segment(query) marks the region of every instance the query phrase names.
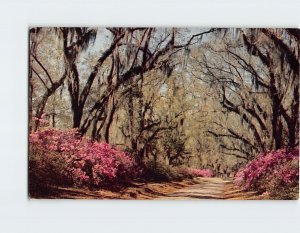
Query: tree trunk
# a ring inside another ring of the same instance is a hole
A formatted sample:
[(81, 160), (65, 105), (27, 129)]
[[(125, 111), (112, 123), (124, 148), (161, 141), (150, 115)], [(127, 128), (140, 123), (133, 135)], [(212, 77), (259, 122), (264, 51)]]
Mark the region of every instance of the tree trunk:
[[(131, 86), (128, 93), (128, 108), (129, 126), (129, 134), (130, 146), (134, 154), (135, 152), (136, 154), (137, 146), (135, 137), (134, 122), (134, 111), (133, 94), (133, 89)], [(128, 84), (131, 85), (131, 84), (132, 83)]]
[(280, 121), (280, 100), (278, 95), (278, 91), (276, 88), (274, 72), (270, 72), (270, 96), (272, 103), (272, 121), (271, 119), (272, 127), (272, 133), (275, 145), (275, 149), (277, 150), (281, 148), (282, 136), (282, 131), (280, 128), (279, 119)]
[(107, 124), (106, 125), (104, 136), (106, 142), (109, 143), (109, 140), (110, 128), (112, 124), (114, 115), (117, 107), (117, 103), (115, 103), (114, 97), (112, 100), (112, 107), (109, 115)]
[(68, 86), (68, 90), (70, 95), (71, 101), (71, 106), (73, 117), (73, 128), (79, 128), (80, 126), (82, 116), (83, 112), (83, 106), (80, 105), (79, 100), (79, 76), (76, 64), (72, 64), (71, 66), (71, 70), (69, 71)]
[[(296, 84), (294, 88), (294, 99), (295, 103), (292, 106), (291, 117), (291, 121), (288, 125), (289, 135), (289, 148), (294, 148), (292, 147), (296, 146), (296, 135), (298, 135), (299, 129), (299, 84)], [(295, 81), (298, 82), (299, 82), (299, 80)]]

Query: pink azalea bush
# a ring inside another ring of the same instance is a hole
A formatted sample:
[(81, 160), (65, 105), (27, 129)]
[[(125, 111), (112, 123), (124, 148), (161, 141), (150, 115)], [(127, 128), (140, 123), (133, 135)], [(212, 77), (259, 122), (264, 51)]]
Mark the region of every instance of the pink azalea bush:
[(80, 137), (76, 129), (71, 129), (63, 131), (51, 128), (46, 129), (30, 133), (29, 139), (30, 143), (29, 166), (29, 180), (33, 185), (42, 183), (46, 184), (70, 185), (95, 187), (109, 183), (119, 182), (128, 180), (136, 174), (136, 164), (131, 155), (102, 142), (91, 142), (90, 139)]
[(246, 190), (256, 190), (263, 193), (268, 193), (272, 196), (280, 196), (285, 199), (290, 199), (290, 194), (296, 191), (298, 194), (299, 174), (299, 148), (295, 148), (291, 150), (280, 149), (282, 150), (273, 151), (264, 154), (260, 154), (257, 158), (248, 163), (245, 167), (241, 168), (235, 175), (235, 183), (240, 186), (241, 186)]
[(201, 169), (189, 168), (188, 171), (193, 175), (197, 177), (212, 177), (214, 176), (213, 172), (209, 169)]

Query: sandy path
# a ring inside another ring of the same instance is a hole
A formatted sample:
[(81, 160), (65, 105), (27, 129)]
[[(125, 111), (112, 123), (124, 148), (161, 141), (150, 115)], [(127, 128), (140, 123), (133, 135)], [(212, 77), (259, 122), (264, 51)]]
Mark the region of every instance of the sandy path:
[(219, 178), (198, 178), (194, 180), (198, 183), (175, 191), (162, 197), (156, 199), (172, 199), (170, 200), (180, 199), (184, 200), (189, 199), (255, 199), (255, 192), (246, 192), (240, 189), (233, 184), (232, 181), (226, 180)]
[(219, 178), (194, 178), (196, 179), (173, 182), (164, 182), (160, 183), (152, 182), (147, 183), (137, 182), (132, 183), (131, 186), (115, 190), (115, 191), (101, 189), (92, 191), (87, 189), (73, 188), (64, 188), (60, 187), (53, 189), (53, 192), (45, 195), (33, 196), (33, 198), (59, 199), (114, 199), (137, 200), (173, 200), (180, 199), (178, 200), (195, 199), (236, 199), (240, 200), (251, 199), (258, 199), (254, 192), (246, 192), (240, 189), (233, 184), (232, 181)]
[(225, 188), (225, 184), (230, 182), (219, 178), (199, 178), (194, 180), (198, 183), (181, 189), (179, 189), (163, 197), (158, 198), (161, 199), (224, 199)]

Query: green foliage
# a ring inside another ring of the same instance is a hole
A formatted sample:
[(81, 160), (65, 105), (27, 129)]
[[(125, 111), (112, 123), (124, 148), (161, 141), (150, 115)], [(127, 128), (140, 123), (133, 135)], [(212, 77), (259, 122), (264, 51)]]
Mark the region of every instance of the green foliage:
[(212, 171), (208, 169), (200, 169), (192, 168), (185, 166), (174, 167), (172, 166), (161, 163), (162, 162), (149, 161), (146, 165), (143, 174), (143, 178), (147, 180), (159, 182), (168, 181), (172, 181), (176, 180), (179, 181), (185, 179), (192, 179), (196, 177), (212, 177), (213, 175)]
[(168, 165), (163, 164), (159, 162), (150, 161), (145, 164), (145, 169), (144, 169), (142, 177), (147, 180), (152, 181), (161, 182), (166, 181), (177, 180), (181, 180), (183, 177), (179, 174), (178, 174), (176, 169)]
[(184, 138), (180, 133), (176, 131), (172, 132), (171, 131), (167, 131), (162, 139), (163, 143), (163, 148), (169, 161), (171, 165), (180, 165), (183, 163), (185, 150), (185, 142)]

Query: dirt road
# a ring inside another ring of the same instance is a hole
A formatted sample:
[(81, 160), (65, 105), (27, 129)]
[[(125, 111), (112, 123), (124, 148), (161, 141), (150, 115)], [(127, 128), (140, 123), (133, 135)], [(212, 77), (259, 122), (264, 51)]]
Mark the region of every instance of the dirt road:
[(116, 187), (113, 191), (104, 189), (91, 191), (87, 189), (71, 188), (65, 188), (61, 187), (53, 189), (50, 193), (43, 195), (35, 196), (32, 198), (69, 199), (115, 199), (144, 200), (148, 199), (163, 200), (173, 200), (180, 199), (178, 200), (193, 199), (241, 199), (245, 200), (250, 199), (258, 199), (254, 192), (246, 192), (235, 186), (232, 181), (219, 178), (194, 178), (196, 179), (173, 182), (163, 182), (159, 183), (153, 182), (148, 183), (140, 182), (134, 182), (128, 187)]
[(226, 180), (219, 178), (195, 178), (196, 184), (177, 190), (171, 193), (157, 199), (172, 199), (170, 200), (177, 199), (255, 199), (255, 192), (246, 192), (240, 189), (233, 184), (232, 181)]

